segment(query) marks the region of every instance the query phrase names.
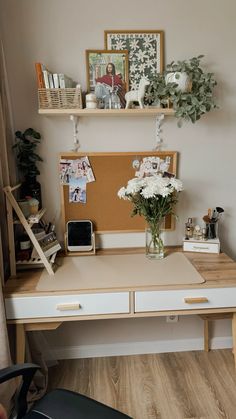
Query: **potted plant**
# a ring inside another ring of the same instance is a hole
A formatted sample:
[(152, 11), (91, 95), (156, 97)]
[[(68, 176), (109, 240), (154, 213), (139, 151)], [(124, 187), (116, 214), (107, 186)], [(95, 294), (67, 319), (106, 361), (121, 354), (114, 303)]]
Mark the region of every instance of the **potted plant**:
[(148, 86), (147, 91), (145, 95), (145, 103), (152, 106), (161, 107), (166, 107), (170, 106), (170, 97), (171, 97), (175, 94), (176, 90), (177, 84), (173, 82), (166, 82), (164, 74), (160, 73), (157, 73), (150, 81), (150, 85)]
[(41, 187), (39, 182), (37, 182), (36, 178), (40, 173), (36, 163), (43, 161), (43, 160), (36, 152), (36, 148), (41, 141), (41, 137), (40, 133), (36, 131), (32, 128), (27, 128), (24, 132), (18, 131), (15, 132), (16, 142), (13, 147), (16, 151), (17, 167), (24, 177), (24, 181), (21, 186), (21, 190), (20, 195), (21, 198), (29, 197), (36, 198), (39, 202), (39, 208), (43, 207), (42, 206), (41, 193)]
[[(178, 126), (182, 125), (183, 120), (190, 121), (194, 123), (201, 118), (202, 115), (217, 107), (213, 95), (213, 90), (217, 83), (214, 77), (213, 73), (204, 72), (201, 66), (201, 61), (203, 54), (188, 60), (174, 62), (174, 61), (167, 65), (165, 73), (158, 75), (162, 86), (165, 80), (167, 88), (171, 83), (171, 88), (169, 88), (169, 99), (171, 102), (175, 111), (175, 115), (178, 119)], [(160, 103), (163, 104), (163, 99), (160, 93), (160, 87), (156, 85), (156, 78), (151, 82), (151, 86), (155, 100), (160, 99)], [(183, 81), (182, 77), (183, 73), (189, 77)], [(180, 86), (177, 80), (181, 81)]]

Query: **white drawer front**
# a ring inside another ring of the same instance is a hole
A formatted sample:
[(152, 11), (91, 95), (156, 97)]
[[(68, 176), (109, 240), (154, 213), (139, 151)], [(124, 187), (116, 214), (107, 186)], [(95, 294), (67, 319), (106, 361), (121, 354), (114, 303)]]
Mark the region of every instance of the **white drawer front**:
[(39, 318), (52, 317), (77, 316), (123, 313), (129, 313), (129, 292), (124, 292), (122, 293), (109, 293), (87, 294), (56, 296), (26, 297), (20, 297), (5, 299), (6, 315), (8, 319)]
[(207, 241), (203, 242), (197, 241), (199, 242), (184, 241), (183, 246), (183, 250), (186, 251), (194, 252), (207, 253), (220, 253), (220, 245), (218, 242), (214, 243), (209, 242)]
[[(219, 288), (203, 289), (169, 290), (137, 292), (135, 294), (135, 312), (164, 311), (168, 310), (172, 311), (177, 310), (187, 310), (196, 309), (213, 308), (236, 307), (236, 287), (231, 288)], [(198, 302), (200, 298), (200, 301), (205, 300), (205, 302)], [(186, 299), (190, 302), (185, 302)]]

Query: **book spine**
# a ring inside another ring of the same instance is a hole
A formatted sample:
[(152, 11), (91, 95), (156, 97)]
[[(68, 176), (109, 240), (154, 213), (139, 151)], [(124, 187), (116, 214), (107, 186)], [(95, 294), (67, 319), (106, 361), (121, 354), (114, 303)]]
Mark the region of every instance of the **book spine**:
[(43, 70), (43, 74), (45, 86), (45, 88), (49, 89), (49, 81), (48, 72), (47, 70)]
[(35, 67), (37, 80), (38, 88), (45, 88), (44, 78), (43, 76), (42, 67), (41, 63), (37, 63), (39, 62), (35, 63)]
[(59, 87), (62, 88), (69, 88), (73, 87), (73, 80), (65, 75), (65, 74), (60, 73), (59, 75), (58, 73), (59, 83)]
[(59, 86), (60, 88), (64, 88), (66, 87), (65, 84), (65, 75), (61, 73), (59, 74), (58, 75), (59, 82)]
[(50, 88), (52, 88), (56, 87), (54, 81), (53, 75), (50, 73), (48, 73), (49, 85)]
[(54, 88), (59, 88), (59, 81), (58, 74), (56, 73), (53, 74)]

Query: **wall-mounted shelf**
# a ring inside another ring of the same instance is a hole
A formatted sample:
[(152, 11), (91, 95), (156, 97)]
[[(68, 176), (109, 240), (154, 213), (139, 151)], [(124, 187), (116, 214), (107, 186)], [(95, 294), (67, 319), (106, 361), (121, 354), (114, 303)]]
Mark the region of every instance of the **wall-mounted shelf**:
[(55, 116), (72, 115), (81, 117), (100, 116), (110, 117), (111, 116), (117, 116), (121, 117), (126, 116), (136, 116), (134, 117), (143, 116), (156, 116), (161, 114), (167, 116), (174, 116), (174, 110), (169, 108), (146, 108), (142, 109), (139, 108), (135, 109), (105, 109), (107, 110), (101, 109), (39, 109), (39, 114), (44, 115), (51, 116)]
[(73, 122), (74, 140), (74, 144), (73, 151), (77, 151), (80, 147), (78, 132), (78, 124), (80, 117), (145, 117), (150, 116), (156, 118), (156, 142), (155, 149), (159, 150), (162, 144), (162, 140), (160, 136), (161, 130), (161, 123), (165, 116), (174, 116), (175, 112), (172, 108), (162, 108), (148, 107), (150, 108), (139, 109), (141, 108), (129, 109), (83, 109), (79, 108), (67, 109), (66, 108), (60, 109), (45, 109), (39, 108), (38, 112), (42, 115), (49, 116), (69, 116)]

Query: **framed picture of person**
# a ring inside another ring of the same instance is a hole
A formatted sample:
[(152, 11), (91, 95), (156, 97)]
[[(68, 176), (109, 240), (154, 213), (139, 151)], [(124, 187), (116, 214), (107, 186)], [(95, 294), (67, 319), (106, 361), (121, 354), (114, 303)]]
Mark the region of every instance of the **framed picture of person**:
[(137, 89), (140, 81), (142, 77), (146, 77), (148, 79), (154, 75), (163, 71), (163, 31), (159, 30), (125, 30), (106, 30), (104, 33), (105, 48), (112, 50), (128, 50), (129, 60), (129, 85), (131, 90)]
[(128, 51), (126, 50), (118, 51), (120, 50), (86, 50), (87, 83), (87, 90), (90, 92), (94, 92), (100, 105), (99, 107), (110, 108), (125, 108), (125, 93), (129, 90), (128, 73)]

